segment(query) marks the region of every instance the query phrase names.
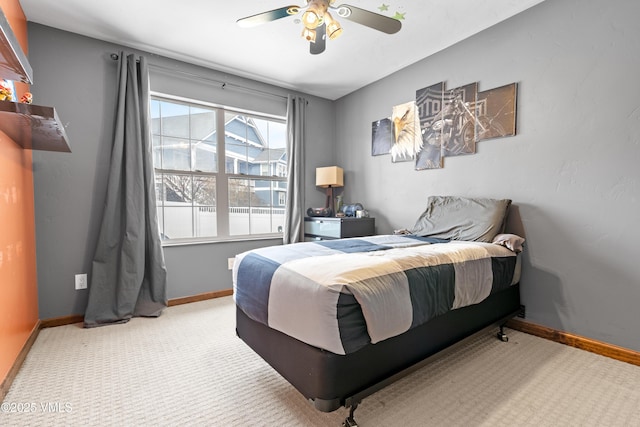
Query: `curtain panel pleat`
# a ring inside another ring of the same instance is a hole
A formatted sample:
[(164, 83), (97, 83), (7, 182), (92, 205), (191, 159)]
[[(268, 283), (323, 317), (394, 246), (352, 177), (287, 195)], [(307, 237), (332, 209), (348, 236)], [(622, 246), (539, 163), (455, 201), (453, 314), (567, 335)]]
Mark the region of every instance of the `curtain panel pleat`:
[(166, 287), (167, 277), (155, 206), (156, 201), (150, 125), (148, 64), (145, 58), (121, 54), (119, 61), (118, 92), (116, 117), (105, 208), (91, 272), (88, 303), (84, 319), (84, 327), (126, 322), (134, 316), (158, 317), (167, 306)]
[(283, 239), (284, 244), (300, 242), (304, 240), (304, 163), (305, 115), (307, 100), (301, 97), (289, 95), (287, 102), (287, 144), (288, 168), (287, 193)]

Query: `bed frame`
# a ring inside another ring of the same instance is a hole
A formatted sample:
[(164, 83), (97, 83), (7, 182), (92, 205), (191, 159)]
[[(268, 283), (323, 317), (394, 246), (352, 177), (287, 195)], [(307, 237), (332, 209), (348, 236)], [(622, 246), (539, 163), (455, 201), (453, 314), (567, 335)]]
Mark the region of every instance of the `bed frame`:
[(503, 327), (507, 320), (517, 315), (523, 315), (524, 308), (520, 304), (519, 283), (490, 296), (481, 303), (453, 310), (407, 332), (375, 344), (370, 344), (353, 353), (338, 355), (309, 345), (253, 320), (236, 307), (236, 334), (302, 394), (314, 404), (315, 408), (323, 412), (331, 412), (343, 406), (350, 409), (349, 417), (344, 422), (343, 426), (356, 426), (353, 413), (362, 399), (421, 367), (429, 356), (493, 324), (501, 326), (497, 335), (503, 342), (507, 340)]

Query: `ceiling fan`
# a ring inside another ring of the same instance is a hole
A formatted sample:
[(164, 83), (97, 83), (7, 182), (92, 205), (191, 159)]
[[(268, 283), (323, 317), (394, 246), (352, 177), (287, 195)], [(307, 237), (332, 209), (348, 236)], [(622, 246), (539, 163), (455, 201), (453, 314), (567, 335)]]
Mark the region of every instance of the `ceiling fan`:
[(240, 27), (252, 27), (298, 14), (303, 10), (302, 19), (303, 28), (302, 37), (310, 41), (310, 54), (319, 54), (325, 51), (327, 37), (332, 40), (340, 36), (343, 32), (342, 25), (331, 15), (330, 9), (337, 16), (388, 34), (393, 34), (401, 30), (401, 22), (396, 19), (346, 4), (334, 6), (335, 0), (306, 0), (306, 6), (302, 7), (295, 5), (291, 5), (239, 19), (237, 22)]

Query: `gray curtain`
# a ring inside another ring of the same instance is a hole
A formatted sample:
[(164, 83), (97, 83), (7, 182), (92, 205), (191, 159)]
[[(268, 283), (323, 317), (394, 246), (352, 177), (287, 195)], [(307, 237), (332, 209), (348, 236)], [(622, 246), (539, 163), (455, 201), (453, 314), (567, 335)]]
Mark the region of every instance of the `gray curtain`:
[(304, 237), (304, 163), (305, 159), (304, 149), (305, 112), (307, 103), (306, 99), (289, 95), (287, 102), (287, 138), (288, 178), (285, 220), (283, 236), (283, 243), (285, 244), (303, 241)]
[(126, 57), (121, 53), (119, 59), (118, 95), (114, 135), (104, 214), (92, 266), (88, 304), (84, 319), (84, 327), (126, 322), (133, 316), (159, 316), (167, 305), (166, 290), (166, 272), (155, 207), (155, 191), (149, 113), (149, 77), (147, 61), (144, 57), (136, 58), (133, 54)]

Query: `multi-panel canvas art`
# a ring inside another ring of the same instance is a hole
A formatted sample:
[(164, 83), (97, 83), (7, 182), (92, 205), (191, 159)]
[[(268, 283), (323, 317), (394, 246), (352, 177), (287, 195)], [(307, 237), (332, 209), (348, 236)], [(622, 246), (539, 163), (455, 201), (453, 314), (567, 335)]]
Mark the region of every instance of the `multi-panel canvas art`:
[(372, 123), (372, 155), (391, 154), (392, 162), (398, 162), (415, 160), (415, 170), (443, 168), (443, 158), (476, 153), (476, 142), (488, 139), (516, 135), (516, 99), (517, 87), (516, 83), (480, 92), (477, 82), (451, 89), (446, 89), (444, 81), (416, 91), (416, 101), (394, 106), (391, 119), (382, 119)]
[(477, 141), (508, 136), (514, 136), (516, 133), (516, 100), (517, 86), (515, 82), (511, 84), (481, 92), (478, 92), (476, 104), (477, 115), (476, 126)]
[(475, 153), (475, 144), (476, 140), (475, 133), (475, 108), (477, 88), (477, 83), (473, 83), (468, 85), (445, 91), (443, 98), (443, 107), (440, 116), (442, 131), (442, 153), (443, 157), (448, 157)]
[(378, 120), (372, 123), (372, 155), (375, 156), (379, 155), (390, 154), (393, 142), (391, 120), (390, 118), (383, 118), (385, 119)]
[(392, 162), (401, 162), (414, 160), (422, 145), (422, 141), (419, 118), (416, 102), (412, 101), (407, 103), (399, 105), (393, 107), (391, 121), (393, 141), (392, 146), (390, 151)]
[(441, 168), (443, 164), (442, 161), (442, 130), (438, 120), (438, 116), (442, 110), (443, 99), (444, 83), (442, 82), (437, 84), (421, 89), (416, 92), (416, 102), (418, 107), (422, 141), (423, 141), (422, 148), (416, 157), (416, 162), (415, 166), (416, 170)]

